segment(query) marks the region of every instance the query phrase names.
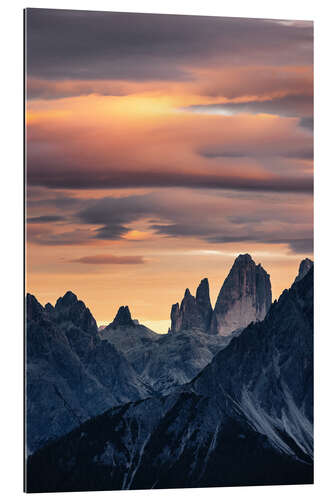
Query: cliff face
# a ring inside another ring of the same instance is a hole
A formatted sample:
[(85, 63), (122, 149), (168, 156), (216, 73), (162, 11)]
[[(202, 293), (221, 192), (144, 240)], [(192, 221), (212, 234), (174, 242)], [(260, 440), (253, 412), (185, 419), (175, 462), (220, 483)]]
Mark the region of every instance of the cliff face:
[(260, 264), (256, 265), (249, 254), (244, 254), (237, 257), (221, 289), (212, 315), (212, 319), (210, 327), (210, 333), (220, 335), (228, 335), (238, 329), (243, 328), (252, 322), (261, 321), (264, 319), (271, 305), (272, 299), (270, 277)]
[(193, 329), (195, 330), (206, 331), (209, 327), (212, 313), (212, 309), (209, 294), (209, 284), (207, 278), (204, 278), (201, 282), (197, 289), (196, 297), (192, 296), (188, 288), (186, 291), (180, 307), (178, 303), (174, 304), (171, 311), (171, 333), (176, 333), (180, 331), (184, 331)]

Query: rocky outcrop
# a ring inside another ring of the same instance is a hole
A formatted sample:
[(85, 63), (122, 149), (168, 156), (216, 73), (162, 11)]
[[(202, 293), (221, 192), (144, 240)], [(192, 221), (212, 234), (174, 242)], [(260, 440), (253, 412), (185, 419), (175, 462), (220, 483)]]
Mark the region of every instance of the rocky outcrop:
[(212, 319), (210, 327), (210, 333), (220, 335), (229, 335), (234, 331), (247, 326), (252, 322), (261, 321), (264, 319), (271, 305), (272, 299), (270, 277), (260, 264), (256, 265), (249, 254), (241, 254), (236, 259), (221, 289), (212, 315)]
[(186, 290), (180, 308), (178, 303), (173, 305), (171, 311), (171, 333), (176, 333), (180, 331), (195, 330), (199, 330), (205, 332), (209, 326), (212, 313), (212, 309), (209, 294), (209, 284), (207, 278), (204, 278), (201, 282), (197, 289), (196, 297), (192, 296), (188, 288)]
[(296, 282), (304, 278), (305, 276), (313, 266), (313, 261), (307, 257), (300, 262), (299, 271), (297, 277), (295, 278), (295, 282)]
[(113, 321), (107, 328), (118, 329), (116, 328), (123, 327), (128, 327), (135, 326), (135, 322), (132, 320), (130, 311), (128, 307), (129, 306), (121, 306), (118, 310), (118, 311)]

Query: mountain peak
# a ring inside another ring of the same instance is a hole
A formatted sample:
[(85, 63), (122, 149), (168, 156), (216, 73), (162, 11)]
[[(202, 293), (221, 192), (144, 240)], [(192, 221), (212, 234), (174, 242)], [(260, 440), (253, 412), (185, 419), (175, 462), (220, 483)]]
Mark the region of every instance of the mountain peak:
[(203, 278), (205, 279), (202, 279), (197, 289), (196, 294), (196, 301), (202, 301), (210, 304), (209, 291), (209, 283), (207, 278)]
[(116, 328), (120, 326), (135, 326), (135, 324), (131, 317), (131, 314), (128, 306), (126, 305), (127, 306), (122, 306), (119, 308), (117, 313), (113, 321), (110, 326), (112, 326), (112, 328)]
[(250, 254), (246, 253), (247, 254), (239, 254), (235, 260), (234, 262), (234, 266), (236, 264), (243, 264), (250, 263), (254, 263), (254, 262)]
[(27, 293), (26, 298), (26, 316), (28, 321), (33, 320), (34, 320), (40, 317), (44, 310), (43, 306), (39, 303), (35, 296), (29, 293)]
[[(95, 320), (90, 311), (86, 306), (84, 302), (78, 299), (76, 295), (72, 291), (67, 291), (64, 296), (59, 298), (56, 303), (54, 310), (56, 317), (56, 321), (60, 323), (65, 322), (72, 322), (76, 326), (88, 332), (97, 333), (97, 325)], [(53, 312), (49, 306), (47, 311), (51, 313)]]
[(304, 278), (305, 276), (313, 266), (313, 261), (307, 257), (300, 262), (298, 275), (297, 276), (295, 279), (295, 283), (296, 282)]
[(263, 320), (271, 305), (272, 296), (271, 291), (270, 277), (261, 264), (256, 265), (252, 258), (249, 254), (240, 254), (235, 260), (229, 274), (225, 280), (218, 296), (212, 318), (211, 327), (210, 326), (211, 333), (222, 335), (228, 335), (237, 329), (246, 327), (249, 323)]
[(64, 295), (63, 297), (58, 298), (57, 302), (55, 307), (67, 307), (75, 304), (78, 300), (77, 296), (71, 291), (67, 291)]
[(200, 283), (197, 289), (197, 293), (198, 295), (198, 291), (203, 289), (207, 289), (208, 288), (209, 290), (209, 283), (208, 278), (203, 278), (200, 282)]
[(49, 301), (47, 304), (46, 302), (44, 309), (45, 307), (45, 311), (49, 313), (53, 313), (54, 311), (54, 307)]

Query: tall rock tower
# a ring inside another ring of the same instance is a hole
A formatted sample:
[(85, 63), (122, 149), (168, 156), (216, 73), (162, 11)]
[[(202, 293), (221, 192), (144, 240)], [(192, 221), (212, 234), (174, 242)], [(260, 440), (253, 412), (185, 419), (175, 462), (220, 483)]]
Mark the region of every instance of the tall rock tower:
[(271, 305), (272, 299), (270, 277), (260, 264), (256, 265), (249, 254), (241, 254), (236, 259), (221, 289), (217, 299), (210, 326), (210, 333), (220, 335), (227, 336), (237, 329), (246, 327), (249, 323), (263, 320)]
[(210, 324), (212, 313), (212, 308), (210, 300), (208, 279), (204, 277), (197, 289), (196, 297), (192, 296), (188, 288), (186, 289), (185, 294), (180, 306), (177, 303), (172, 306), (171, 313), (171, 327), (170, 332), (175, 333), (186, 330), (194, 330), (207, 331)]
[(201, 281), (197, 289), (196, 294), (196, 304), (199, 311), (201, 315), (203, 322), (204, 330), (207, 330), (209, 328), (213, 311), (211, 304), (210, 298), (209, 287), (209, 283), (207, 278), (201, 279)]

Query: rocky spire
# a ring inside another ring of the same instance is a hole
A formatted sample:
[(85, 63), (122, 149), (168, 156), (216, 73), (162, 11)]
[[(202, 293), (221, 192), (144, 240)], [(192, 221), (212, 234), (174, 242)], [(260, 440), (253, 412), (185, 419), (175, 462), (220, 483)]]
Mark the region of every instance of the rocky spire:
[(171, 310), (171, 316), (170, 314), (171, 320), (171, 324), (170, 333), (174, 333), (180, 331), (181, 329), (181, 320), (179, 304), (178, 302), (174, 304), (173, 303)]
[(312, 267), (313, 265), (313, 261), (307, 257), (300, 262), (298, 275), (297, 276), (295, 279), (295, 283), (296, 282), (304, 278), (305, 276)]
[(118, 328), (119, 327), (128, 327), (135, 326), (135, 324), (131, 317), (131, 314), (129, 309), (128, 306), (121, 306), (118, 310), (118, 311), (113, 321), (113, 322), (108, 326), (114, 329)]
[(256, 265), (249, 254), (241, 254), (236, 259), (220, 291), (212, 317), (210, 332), (214, 334), (223, 335), (228, 335), (237, 329), (246, 327), (249, 323), (263, 320), (271, 305), (272, 298), (271, 291), (270, 277), (260, 264)]
[(207, 278), (201, 279), (201, 281), (197, 289), (196, 294), (196, 303), (204, 322), (205, 329), (208, 329), (210, 324), (213, 310), (211, 305), (209, 289), (209, 283)]
[(188, 288), (186, 290), (180, 308), (178, 303), (173, 305), (171, 311), (171, 333), (175, 333), (179, 331), (188, 330), (197, 330), (206, 331), (209, 325), (212, 312), (212, 309), (209, 296), (209, 286), (207, 278), (206, 278), (201, 281), (196, 293), (196, 297), (192, 296)]

